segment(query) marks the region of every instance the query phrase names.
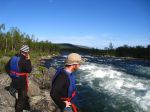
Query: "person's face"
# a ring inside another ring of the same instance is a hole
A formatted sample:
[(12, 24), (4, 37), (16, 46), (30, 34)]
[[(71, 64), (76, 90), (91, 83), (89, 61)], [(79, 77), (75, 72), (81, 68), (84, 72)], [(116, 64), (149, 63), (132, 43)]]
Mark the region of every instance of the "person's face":
[(77, 71), (79, 69), (81, 65), (79, 64), (75, 64), (74, 66), (73, 64), (74, 71)]
[(26, 57), (28, 57), (28, 52), (21, 52), (21, 54), (22, 54)]

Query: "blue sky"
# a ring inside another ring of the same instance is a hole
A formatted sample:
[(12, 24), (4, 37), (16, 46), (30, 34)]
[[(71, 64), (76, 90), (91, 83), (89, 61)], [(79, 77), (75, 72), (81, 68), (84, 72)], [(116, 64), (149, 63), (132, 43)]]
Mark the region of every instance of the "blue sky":
[(126, 44), (130, 46), (134, 46), (138, 45), (147, 46), (150, 42), (150, 0), (0, 0), (0, 24), (4, 23), (8, 29), (8, 31), (10, 27), (18, 27), (21, 31), (34, 36), (40, 40), (48, 40), (54, 43), (70, 43), (79, 45), (83, 45), (96, 48), (101, 48), (108, 47), (110, 42), (116, 47)]

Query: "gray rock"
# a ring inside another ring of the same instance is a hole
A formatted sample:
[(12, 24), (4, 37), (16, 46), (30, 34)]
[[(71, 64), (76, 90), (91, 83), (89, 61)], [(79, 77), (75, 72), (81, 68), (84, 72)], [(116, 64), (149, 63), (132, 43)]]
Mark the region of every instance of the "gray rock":
[(31, 96), (36, 96), (40, 95), (40, 90), (39, 85), (32, 80), (29, 80), (29, 86), (28, 95)]
[[(36, 81), (34, 82), (38, 83), (40, 89), (50, 89), (51, 85), (51, 80), (55, 73), (55, 69), (51, 67), (52, 68), (46, 69), (48, 68), (44, 68), (43, 71), (39, 71), (37, 68), (33, 68), (33, 70), (31, 74), (32, 74), (30, 77), (30, 79)], [(34, 76), (36, 75), (40, 75), (38, 77)]]
[[(51, 80), (53, 76), (55, 73), (55, 69), (51, 68), (49, 69), (47, 69), (43, 72), (45, 76), (42, 76), (44, 77), (38, 79), (34, 77), (32, 76), (34, 75), (28, 75), (30, 76), (29, 81), (29, 91), (30, 103), (32, 111), (30, 112), (56, 112), (57, 108), (50, 96), (50, 88)], [(0, 81), (0, 112), (15, 112), (15, 99), (12, 95), (11, 97), (10, 93), (7, 91), (9, 84), (10, 86), (11, 80), (7, 74), (1, 74)], [(36, 69), (34, 69), (34, 72), (39, 73), (41, 73)]]
[(1, 74), (0, 81), (0, 86), (1, 84), (0, 89), (0, 108), (1, 112), (12, 112), (16, 111), (14, 110), (15, 102), (15, 98), (9, 94), (9, 93), (6, 89), (9, 85), (11, 81), (8, 75), (6, 74)]
[(42, 96), (37, 96), (32, 98), (31, 103), (33, 111), (34, 110), (41, 110), (43, 112), (55, 112), (56, 108), (56, 106), (53, 102), (49, 94), (49, 91), (42, 91)]

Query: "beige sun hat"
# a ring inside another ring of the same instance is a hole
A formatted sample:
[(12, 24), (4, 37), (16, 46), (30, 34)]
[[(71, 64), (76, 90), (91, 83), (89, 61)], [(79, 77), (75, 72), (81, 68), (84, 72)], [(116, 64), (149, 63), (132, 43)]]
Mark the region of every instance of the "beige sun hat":
[(76, 64), (80, 64), (84, 63), (84, 61), (80, 55), (76, 53), (70, 53), (67, 57), (65, 61), (65, 65), (71, 65)]

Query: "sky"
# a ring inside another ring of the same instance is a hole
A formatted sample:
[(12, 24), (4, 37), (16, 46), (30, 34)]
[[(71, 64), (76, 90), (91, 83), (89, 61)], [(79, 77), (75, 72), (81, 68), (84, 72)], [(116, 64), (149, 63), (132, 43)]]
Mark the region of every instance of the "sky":
[(109, 46), (110, 42), (113, 44), (114, 48), (125, 45), (125, 44), (131, 46), (135, 46), (139, 45), (146, 46), (150, 44), (150, 0), (0, 0), (0, 24), (4, 23), (7, 31), (12, 27), (16, 27), (20, 29), (21, 32), (24, 32), (30, 35), (34, 35), (37, 40), (37, 37), (39, 41), (43, 40), (47, 40), (53, 43), (68, 43), (102, 49)]

